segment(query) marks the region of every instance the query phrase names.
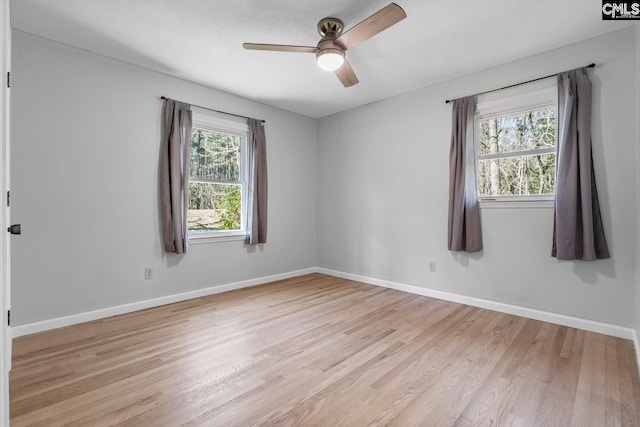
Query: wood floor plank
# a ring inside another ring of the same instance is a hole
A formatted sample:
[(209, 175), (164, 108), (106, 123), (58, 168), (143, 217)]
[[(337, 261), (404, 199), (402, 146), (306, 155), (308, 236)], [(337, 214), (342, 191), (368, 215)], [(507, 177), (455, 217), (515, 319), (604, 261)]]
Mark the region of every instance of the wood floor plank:
[(410, 294), (316, 273), (240, 290), (200, 298), (14, 339), (10, 392), (12, 426), (380, 426), (384, 425), (413, 426), (640, 426), (640, 382), (631, 341)]
[(628, 350), (632, 347), (631, 343), (620, 340), (616, 340), (616, 352), (618, 371), (618, 394), (620, 399), (621, 421), (621, 425), (632, 425), (634, 418), (638, 417), (638, 411), (640, 411), (640, 405), (637, 405), (637, 396), (634, 391), (635, 387), (633, 383), (635, 378), (637, 381), (637, 374), (628, 374), (636, 371), (635, 363), (627, 356)]
[(520, 380), (516, 375), (525, 375), (523, 361), (540, 329), (541, 323), (527, 320), (521, 331), (511, 344), (508, 350), (503, 353), (494, 370), (485, 378), (462, 411), (454, 425), (465, 425), (469, 422), (473, 425), (497, 423), (510, 416), (514, 404), (525, 382)]
[(426, 424), (437, 425), (452, 425), (478, 389), (494, 369), (497, 362), (525, 323), (525, 319), (500, 314), (496, 317), (495, 322), (489, 325), (481, 335), (484, 339), (475, 339), (457, 356), (461, 363), (453, 364), (447, 364), (438, 374), (437, 378), (430, 382), (430, 386), (417, 395), (401, 414), (392, 421), (391, 425), (401, 426)]

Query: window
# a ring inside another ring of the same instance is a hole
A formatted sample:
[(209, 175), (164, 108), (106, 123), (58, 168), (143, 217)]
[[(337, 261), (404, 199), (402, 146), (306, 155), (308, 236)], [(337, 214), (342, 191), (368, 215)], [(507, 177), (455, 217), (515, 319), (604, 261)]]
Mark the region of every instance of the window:
[(246, 147), (248, 131), (248, 125), (193, 112), (193, 118), (187, 220), (190, 239), (215, 238), (243, 238), (245, 234), (247, 187)]
[(477, 104), (474, 133), (477, 153), (477, 172), (478, 190), (481, 201), (522, 201), (553, 200), (555, 192), (556, 168), (556, 149), (557, 91), (555, 87), (531, 92), (523, 95)]

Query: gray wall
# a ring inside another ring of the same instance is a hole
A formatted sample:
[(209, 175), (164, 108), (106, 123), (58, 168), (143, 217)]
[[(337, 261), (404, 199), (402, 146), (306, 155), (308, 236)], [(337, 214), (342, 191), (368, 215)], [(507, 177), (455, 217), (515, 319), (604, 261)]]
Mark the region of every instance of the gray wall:
[[(635, 155), (640, 136), (636, 123), (640, 91), (635, 82), (639, 32), (632, 28), (318, 120), (308, 118), (15, 31), (13, 40), (12, 135), (13, 220), (23, 223), (24, 234), (13, 240), (13, 311), (16, 325), (284, 272), (317, 266), (626, 326), (640, 327), (640, 277), (636, 274), (640, 241), (636, 234), (640, 179), (635, 173), (640, 164)], [(486, 251), (481, 256), (453, 254), (446, 250), (448, 167), (451, 109), (445, 100), (591, 63), (600, 64), (594, 72), (594, 154), (606, 230), (613, 259), (592, 263), (560, 262), (550, 257), (552, 209), (482, 209)], [(266, 119), (270, 177), (269, 245), (249, 251), (240, 241), (193, 246), (187, 257), (163, 254), (159, 230), (157, 178), (161, 95)], [(154, 267), (155, 280), (143, 281), (144, 266)], [(428, 273), (428, 261), (437, 261), (437, 272)]]
[[(315, 174), (316, 124), (315, 120), (19, 32), (13, 32), (12, 109), (12, 218), (23, 225), (23, 235), (12, 239), (12, 318), (17, 325), (243, 280), (315, 266)], [(162, 249), (158, 210), (158, 169), (161, 107), (160, 95), (266, 120), (270, 187), (269, 214), (269, 244), (250, 250), (239, 241), (192, 246), (188, 256), (166, 255)], [(150, 281), (143, 281), (145, 265), (153, 267), (155, 278)]]
[[(634, 326), (636, 242), (635, 163), (636, 127), (635, 29), (629, 29), (542, 54), (530, 58), (321, 119), (318, 128), (318, 263), (321, 267), (625, 326)], [(454, 254), (447, 250), (448, 159), (452, 108), (443, 101), (585, 65), (592, 62), (599, 64), (593, 73), (594, 97), (593, 132), (594, 156), (606, 233), (613, 259), (591, 263), (558, 261), (550, 256), (553, 220), (552, 208), (524, 209), (483, 209), (481, 213), (485, 247), (483, 255)], [(428, 261), (437, 261), (437, 272), (428, 273)]]

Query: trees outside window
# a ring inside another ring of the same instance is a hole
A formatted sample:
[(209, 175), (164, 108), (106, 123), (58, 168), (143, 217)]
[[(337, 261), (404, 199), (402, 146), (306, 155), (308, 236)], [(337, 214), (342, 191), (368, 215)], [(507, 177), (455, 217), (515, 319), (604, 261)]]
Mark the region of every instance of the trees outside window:
[(245, 125), (202, 116), (194, 114), (190, 160), (190, 171), (187, 220), (190, 237), (210, 237), (234, 235), (244, 235), (244, 220), (246, 209), (245, 148), (248, 129)]
[(555, 191), (557, 106), (553, 91), (546, 90), (516, 99), (494, 101), (484, 104), (478, 104), (475, 129), (478, 189), (480, 198), (502, 200), (545, 199), (553, 198)]

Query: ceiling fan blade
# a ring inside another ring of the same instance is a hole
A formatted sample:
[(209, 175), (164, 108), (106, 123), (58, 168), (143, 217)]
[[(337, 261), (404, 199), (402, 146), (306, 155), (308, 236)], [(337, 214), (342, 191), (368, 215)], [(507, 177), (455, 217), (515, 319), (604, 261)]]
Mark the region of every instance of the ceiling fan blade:
[(318, 51), (317, 47), (307, 46), (284, 45), (270, 44), (243, 43), (243, 48), (250, 50), (280, 51), (287, 52), (315, 53)]
[(354, 85), (358, 83), (359, 81), (352, 68), (348, 62), (345, 57), (343, 65), (335, 71), (335, 74), (345, 87), (349, 87)]
[(335, 41), (346, 49), (350, 49), (368, 39), (406, 18), (406, 14), (402, 8), (395, 3), (391, 3), (350, 29), (335, 40)]

